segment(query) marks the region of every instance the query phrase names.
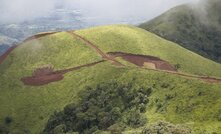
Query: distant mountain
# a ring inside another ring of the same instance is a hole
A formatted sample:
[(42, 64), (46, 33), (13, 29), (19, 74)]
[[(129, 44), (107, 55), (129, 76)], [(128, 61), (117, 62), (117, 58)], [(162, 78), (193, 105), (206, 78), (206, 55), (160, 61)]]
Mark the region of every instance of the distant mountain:
[(12, 45), (22, 41), (23, 40), (28, 37), (35, 34), (40, 32), (51, 31), (60, 31), (74, 29), (79, 29), (87, 26), (86, 22), (85, 24), (79, 10), (75, 10), (64, 9), (60, 8), (53, 11), (48, 15), (43, 17), (28, 21), (20, 23), (12, 24), (0, 24), (0, 56), (8, 48)]
[[(14, 24), (0, 24), (0, 36), (2, 35), (3, 36), (11, 39), (20, 42), (26, 38), (37, 33), (41, 32), (54, 31), (73, 30), (85, 28), (92, 26), (117, 23), (130, 24), (136, 24), (142, 20), (144, 19), (137, 17), (114, 18), (106, 20), (99, 18), (99, 16), (90, 16), (90, 14), (85, 11), (82, 11), (82, 9), (67, 9), (64, 7), (59, 7), (47, 15), (36, 19)], [(5, 40), (3, 41), (5, 42), (0, 42), (0, 46), (4, 44), (4, 48), (3, 50), (1, 46), (0, 48), (0, 56), (4, 51), (5, 53), (5, 48), (10, 48), (7, 44), (11, 45), (11, 41)]]
[(170, 10), (156, 18), (152, 20), (142, 24), (139, 27), (143, 28), (156, 34), (160, 36), (175, 42), (186, 48), (195, 52), (203, 56), (211, 59), (218, 62), (221, 62), (221, 13), (221, 0), (201, 0), (200, 2), (194, 5), (184, 5), (178, 6)]
[(0, 54), (2, 54), (10, 47), (8, 45), (0, 45)]
[(0, 34), (0, 55), (5, 52), (8, 48), (17, 43), (18, 43), (18, 40), (17, 40), (13, 38), (8, 37)]

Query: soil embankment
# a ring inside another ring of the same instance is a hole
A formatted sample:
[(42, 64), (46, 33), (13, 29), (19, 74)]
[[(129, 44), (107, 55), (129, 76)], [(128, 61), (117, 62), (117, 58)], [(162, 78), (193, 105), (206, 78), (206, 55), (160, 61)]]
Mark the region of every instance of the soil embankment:
[(119, 52), (110, 52), (107, 54), (115, 58), (116, 57), (120, 57), (127, 61), (136, 65), (140, 67), (144, 67), (152, 69), (166, 70), (169, 71), (177, 71), (175, 67), (168, 62), (161, 59), (157, 57), (145, 55), (140, 55), (127, 53)]

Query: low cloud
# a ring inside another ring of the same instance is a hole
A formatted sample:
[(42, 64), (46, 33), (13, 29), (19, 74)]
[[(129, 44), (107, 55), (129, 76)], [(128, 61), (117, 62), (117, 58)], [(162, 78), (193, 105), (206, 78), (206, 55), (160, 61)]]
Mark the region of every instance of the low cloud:
[(47, 15), (50, 11), (55, 9), (57, 2), (53, 0), (0, 0), (0, 14), (1, 12), (0, 19), (0, 23), (13, 23), (20, 22), (33, 19)]
[(95, 18), (98, 22), (102, 20), (102, 21), (117, 20), (119, 19), (132, 17), (150, 19), (158, 15), (172, 7), (180, 4), (192, 2), (197, 2), (198, 0), (169, 0), (61, 0), (63, 1), (57, 0), (0, 0), (0, 13), (1, 11), (0, 19), (0, 23), (15, 23), (34, 19), (48, 15), (50, 11), (54, 10), (58, 7), (68, 8), (73, 10), (77, 9), (81, 11), (83, 15), (88, 17)]

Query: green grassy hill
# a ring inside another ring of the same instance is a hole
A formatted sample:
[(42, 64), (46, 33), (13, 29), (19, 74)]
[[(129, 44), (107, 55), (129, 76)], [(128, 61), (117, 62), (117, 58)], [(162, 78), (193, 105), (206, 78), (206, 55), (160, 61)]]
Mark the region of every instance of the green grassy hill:
[[(68, 104), (75, 103), (78, 108), (83, 104), (92, 103), (93, 97), (89, 97), (95, 92), (88, 92), (88, 86), (96, 91), (99, 91), (95, 98), (102, 102), (102, 94), (109, 97), (114, 101), (108, 101), (108, 106), (105, 113), (99, 110), (96, 112), (94, 107), (90, 107), (90, 111), (83, 113), (77, 113), (77, 118), (82, 118), (87, 121), (95, 120), (94, 116), (87, 113), (98, 113), (103, 115), (108, 114), (108, 111), (116, 111), (116, 107), (120, 108), (121, 117), (117, 116), (110, 125), (121, 123), (126, 124), (124, 128), (124, 133), (140, 132), (153, 123), (160, 121), (166, 121), (175, 124), (181, 124), (190, 128), (196, 133), (206, 132), (211, 133), (217, 133), (221, 132), (220, 124), (221, 104), (221, 84), (205, 82), (197, 79), (191, 79), (171, 74), (142, 69), (118, 59), (127, 66), (123, 67), (118, 67), (107, 61), (91, 67), (87, 67), (65, 74), (62, 81), (51, 83), (47, 85), (34, 87), (25, 85), (19, 80), (23, 77), (30, 76), (35, 69), (44, 66), (52, 66), (57, 70), (68, 68), (98, 61), (102, 59), (95, 51), (89, 47), (81, 40), (72, 36), (66, 32), (55, 33), (35, 40), (28, 41), (15, 48), (5, 61), (0, 66), (0, 130), (5, 132), (16, 133), (40, 133), (49, 126), (51, 122), (58, 119), (58, 125), (53, 132), (61, 133), (61, 129), (71, 123), (71, 113), (67, 114), (69, 110), (73, 112)], [(189, 73), (196, 75), (205, 75), (221, 77), (221, 65), (200, 56), (183, 48), (176, 44), (166, 40), (146, 31), (132, 26), (116, 25), (105, 26), (76, 31), (75, 32), (98, 46), (104, 52), (123, 52), (156, 56), (173, 64), (180, 64), (179, 72)], [(110, 128), (98, 126), (95, 122), (93, 129), (88, 126), (88, 133), (99, 128), (104, 128), (97, 133), (107, 133)], [(133, 109), (137, 110), (137, 104), (141, 105), (147, 110), (133, 114)], [(132, 93), (119, 98), (118, 92), (126, 89)], [(138, 101), (143, 94), (148, 101)], [(147, 89), (152, 91), (145, 95), (142, 89)], [(117, 92), (110, 92), (114, 95), (105, 94), (105, 90), (109, 93), (112, 89)], [(129, 96), (130, 100), (125, 102), (123, 98)], [(65, 110), (59, 114), (54, 114), (55, 111), (59, 112), (63, 110), (65, 106)], [(145, 122), (140, 123), (140, 115)], [(139, 115), (133, 118), (129, 118), (133, 115)], [(127, 102), (132, 104), (129, 107)], [(87, 98), (91, 102), (86, 102)], [(111, 107), (115, 105), (115, 110)], [(73, 130), (78, 130), (81, 128), (77, 128)]]
[(181, 71), (194, 74), (207, 75), (217, 76), (221, 76), (220, 64), (211, 61), (181, 47), (176, 44), (169, 41), (163, 39), (151, 33), (141, 29), (135, 27), (129, 26), (115, 26), (113, 27), (108, 26), (104, 27), (97, 27), (84, 30), (80, 30), (75, 32), (81, 35), (93, 42), (105, 52), (115, 52), (119, 51), (124, 52), (136, 54), (150, 55), (154, 56), (159, 57), (173, 64), (180, 64), (181, 67), (180, 70)]
[(221, 62), (221, 38), (220, 40), (221, 34), (221, 14), (220, 16), (221, 8), (221, 0), (215, 0), (213, 1), (209, 0), (201, 0), (198, 4), (192, 5), (183, 5), (173, 8), (161, 15), (157, 17), (152, 20), (142, 24), (139, 27), (143, 28), (171, 41), (176, 42), (182, 46), (203, 56), (218, 62)]

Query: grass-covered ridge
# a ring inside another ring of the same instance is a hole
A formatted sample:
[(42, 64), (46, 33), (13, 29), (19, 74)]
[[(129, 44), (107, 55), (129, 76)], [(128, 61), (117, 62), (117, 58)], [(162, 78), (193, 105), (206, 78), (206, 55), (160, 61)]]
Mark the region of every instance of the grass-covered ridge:
[(83, 36), (89, 40), (94, 43), (104, 51), (107, 52), (117, 52), (119, 51), (128, 53), (139, 54), (150, 55), (155, 56), (168, 61), (172, 64), (180, 64), (181, 66), (180, 71), (195, 74), (204, 75), (221, 76), (221, 65), (198, 55), (181, 47), (177, 44), (173, 43), (151, 33), (141, 29), (131, 26), (120, 25), (114, 26), (104, 26), (91, 28), (83, 30), (77, 31), (75, 32)]
[(199, 0), (199, 3), (193, 5), (189, 4), (178, 6), (173, 8), (159, 16), (150, 21), (144, 23), (139, 26), (140, 27), (156, 34), (162, 37), (177, 43), (182, 46), (203, 56), (218, 62), (221, 62), (221, 38), (220, 40), (221, 32), (221, 14), (220, 16), (221, 8), (221, 0)]
[[(144, 89), (152, 88), (152, 93), (148, 97), (149, 103), (145, 105), (147, 111), (143, 114), (146, 119), (148, 125), (163, 120), (176, 124), (184, 124), (191, 128), (194, 132), (198, 133), (206, 131), (210, 133), (215, 132), (221, 132), (220, 124), (221, 90), (221, 85), (208, 83), (195, 79), (189, 79), (166, 73), (150, 71), (131, 66), (120, 68), (113, 65), (108, 61), (88, 68), (82, 68), (79, 70), (65, 74), (64, 80), (39, 87), (26, 86), (19, 80), (22, 77), (31, 75), (32, 71), (37, 68), (43, 66), (50, 65), (57, 69), (67, 68), (85, 64), (100, 60), (102, 59), (95, 51), (76, 38), (74, 38), (67, 33), (62, 32), (35, 40), (29, 41), (19, 46), (14, 50), (0, 67), (0, 130), (4, 130), (13, 133), (29, 133), (33, 134), (42, 132), (51, 116), (55, 111), (60, 112), (69, 104), (82, 102), (78, 93), (85, 91), (86, 87), (90, 87), (94, 89), (101, 83), (107, 83), (114, 81), (121, 85), (131, 83), (134, 89), (146, 88)], [(138, 54), (143, 54), (157, 56), (174, 64), (181, 63), (181, 71), (189, 72), (195, 74), (200, 74), (220, 76), (220, 65), (199, 56), (182, 48), (175, 44), (143, 30), (130, 26), (114, 25), (82, 30), (75, 32), (92, 41), (104, 52), (115, 51), (119, 51)], [(135, 131), (141, 132), (144, 128), (138, 128), (126, 127), (123, 131), (127, 133)], [(194, 68), (188, 68), (192, 63)], [(105, 129), (101, 131), (107, 131), (110, 129)], [(198, 65), (194, 62), (202, 64)], [(177, 55), (174, 54), (177, 50)], [(183, 57), (188, 55), (188, 58)], [(206, 68), (199, 68), (202, 66)]]

